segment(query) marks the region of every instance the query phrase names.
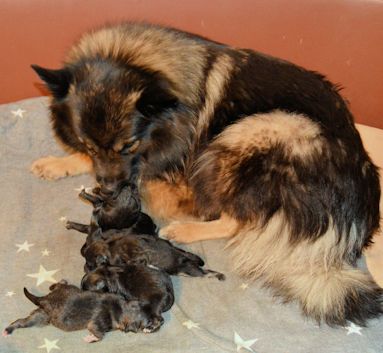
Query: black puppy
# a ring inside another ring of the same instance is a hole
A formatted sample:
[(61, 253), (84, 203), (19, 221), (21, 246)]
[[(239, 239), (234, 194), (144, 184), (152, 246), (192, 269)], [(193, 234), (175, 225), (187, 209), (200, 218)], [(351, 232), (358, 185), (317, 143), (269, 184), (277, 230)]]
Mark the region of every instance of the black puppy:
[(86, 272), (90, 271), (103, 264), (114, 265), (119, 265), (135, 263), (139, 263), (154, 266), (163, 270), (172, 275), (183, 273), (193, 277), (212, 276), (224, 281), (225, 277), (222, 273), (206, 269), (201, 268), (204, 264), (203, 260), (196, 255), (174, 246), (168, 241), (164, 239), (150, 235), (140, 234), (134, 234), (130, 229), (126, 230), (117, 230), (111, 229), (103, 232), (94, 225), (89, 226), (72, 222), (68, 226), (81, 232), (88, 233), (87, 240), (81, 251), (86, 260)]
[(149, 332), (152, 325), (148, 316), (136, 299), (127, 300), (119, 295), (110, 293), (100, 293), (88, 291), (82, 291), (77, 286), (69, 285), (63, 280), (58, 283), (51, 285), (49, 289), (52, 291), (47, 295), (42, 297), (37, 297), (28, 292), (25, 287), (24, 290), (26, 297), (39, 307), (31, 313), (28, 317), (17, 320), (8, 326), (3, 332), (3, 336), (9, 336), (15, 329), (36, 326), (44, 326), (50, 324), (65, 331), (73, 331), (87, 328), (91, 334), (83, 338), (87, 342), (95, 342), (101, 340), (106, 332), (114, 330), (120, 330), (126, 332), (132, 331), (135, 332), (142, 331)]
[(162, 313), (168, 311), (174, 303), (174, 292), (172, 282), (169, 275), (165, 271), (139, 264), (128, 264), (121, 267), (117, 266), (107, 266), (103, 265), (98, 267), (94, 271), (90, 272), (83, 277), (81, 284), (82, 289), (120, 294), (128, 300), (134, 299), (138, 299), (143, 309), (150, 319), (151, 326), (144, 329), (144, 331), (148, 329), (152, 331), (159, 329), (163, 322)]
[(90, 201), (94, 208), (92, 215), (93, 221), (99, 225), (102, 230), (115, 229), (122, 229), (131, 228), (133, 232), (156, 235), (156, 226), (148, 215), (142, 212), (141, 211), (141, 204), (137, 188), (134, 184), (127, 181), (119, 184), (119, 186), (116, 191), (111, 194), (102, 193), (101, 188), (94, 188), (91, 195), (84, 190), (83, 189), (79, 195), (83, 200)]

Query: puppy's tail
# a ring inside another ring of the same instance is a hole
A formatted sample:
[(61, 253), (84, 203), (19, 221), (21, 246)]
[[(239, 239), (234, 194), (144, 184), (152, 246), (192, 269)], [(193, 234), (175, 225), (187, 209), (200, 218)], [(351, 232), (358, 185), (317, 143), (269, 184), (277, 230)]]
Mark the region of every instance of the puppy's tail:
[(245, 230), (233, 238), (227, 246), (231, 248), (235, 269), (241, 274), (254, 279), (259, 279), (267, 287), (273, 288), (278, 296), (282, 297), (287, 301), (297, 301), (305, 315), (315, 319), (318, 323), (324, 322), (330, 325), (346, 325), (349, 320), (365, 327), (367, 319), (375, 318), (383, 314), (383, 289), (378, 286), (369, 274), (353, 266), (344, 259), (350, 245), (348, 239), (339, 239), (333, 227), (329, 227), (326, 233), (316, 240), (303, 240), (299, 242), (291, 242), (287, 224), (282, 214), (276, 214), (266, 226), (260, 229)]
[(27, 298), (33, 303), (37, 306), (41, 306), (41, 299), (42, 299), (41, 297), (37, 297), (32, 294), (24, 287), (24, 293)]

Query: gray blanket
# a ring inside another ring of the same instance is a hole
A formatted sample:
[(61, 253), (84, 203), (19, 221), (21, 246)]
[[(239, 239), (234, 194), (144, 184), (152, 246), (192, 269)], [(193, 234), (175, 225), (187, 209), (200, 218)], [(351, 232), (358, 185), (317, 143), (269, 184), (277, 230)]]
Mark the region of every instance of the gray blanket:
[[(176, 295), (176, 302), (170, 311), (165, 314), (165, 325), (157, 332), (153, 334), (112, 332), (107, 334), (102, 342), (90, 344), (83, 342), (82, 337), (87, 335), (87, 331), (63, 332), (51, 326), (16, 330), (9, 338), (0, 337), (0, 353), (75, 352), (111, 353), (124, 352), (134, 353), (205, 352), (212, 353), (219, 352), (296, 353), (338, 352), (373, 353), (383, 352), (383, 319), (371, 321), (368, 328), (360, 328), (350, 323), (348, 328), (330, 328), (325, 325), (319, 327), (316, 323), (302, 317), (297, 304), (284, 305), (273, 299), (269, 292), (240, 278), (231, 271), (224, 249), (225, 241), (207, 241), (184, 247), (205, 259), (207, 267), (227, 274), (227, 280), (223, 282), (206, 278), (173, 277)], [(78, 286), (83, 273), (83, 260), (79, 251), (84, 241), (84, 236), (74, 231), (67, 231), (64, 226), (66, 219), (87, 223), (92, 209), (76, 197), (82, 185), (86, 187), (92, 185), (92, 178), (88, 176), (73, 177), (53, 182), (39, 180), (28, 172), (32, 161), (42, 156), (63, 154), (53, 138), (49, 123), (46, 98), (36, 98), (0, 106), (0, 123), (1, 199), (0, 208), (1, 242), (0, 255), (1, 263), (0, 317), (2, 329), (16, 319), (26, 316), (36, 307), (23, 296), (23, 286), (38, 296), (47, 293), (50, 284), (63, 278)]]

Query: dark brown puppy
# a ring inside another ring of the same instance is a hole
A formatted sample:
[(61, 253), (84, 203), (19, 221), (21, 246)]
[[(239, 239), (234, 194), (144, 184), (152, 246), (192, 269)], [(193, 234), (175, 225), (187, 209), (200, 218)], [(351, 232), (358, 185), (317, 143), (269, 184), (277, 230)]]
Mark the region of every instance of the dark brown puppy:
[(221, 273), (211, 270), (201, 268), (204, 264), (203, 260), (196, 255), (174, 246), (168, 241), (161, 238), (143, 234), (133, 234), (130, 229), (126, 230), (115, 230), (113, 229), (103, 232), (98, 228), (77, 223), (72, 222), (68, 225), (81, 232), (88, 232), (88, 237), (81, 251), (86, 260), (85, 272), (88, 272), (104, 264), (119, 266), (125, 264), (138, 263), (151, 265), (161, 269), (172, 275), (183, 273), (193, 277), (213, 276), (220, 280), (224, 280), (225, 276)]
[(81, 284), (82, 289), (120, 294), (128, 300), (134, 299), (138, 299), (143, 309), (150, 319), (151, 325), (145, 328), (152, 332), (160, 328), (164, 320), (161, 314), (169, 310), (174, 302), (174, 292), (172, 282), (170, 276), (165, 272), (161, 270), (143, 265), (137, 264), (129, 264), (122, 266), (101, 266), (90, 272), (83, 277)]
[(151, 324), (147, 314), (143, 310), (138, 300), (133, 299), (128, 301), (124, 298), (118, 295), (110, 293), (99, 293), (88, 291), (82, 291), (77, 286), (69, 285), (63, 280), (58, 283), (51, 285), (50, 288), (51, 292), (47, 295), (42, 297), (37, 297), (28, 292), (24, 287), (24, 293), (39, 309), (34, 310), (28, 317), (17, 320), (8, 326), (3, 332), (3, 336), (10, 335), (15, 329), (36, 326), (44, 326), (50, 324), (65, 331), (72, 331), (84, 329), (88, 329), (91, 334), (83, 339), (88, 342), (95, 342), (101, 340), (106, 332), (114, 330), (120, 330), (126, 332), (132, 331), (137, 332), (140, 330), (148, 332)]
[(119, 186), (113, 193), (109, 194), (102, 193), (100, 188), (93, 188), (93, 194), (90, 194), (82, 190), (79, 196), (83, 199), (91, 202), (94, 208), (92, 214), (94, 222), (98, 224), (103, 231), (109, 229), (119, 229), (132, 228), (132, 232), (150, 234), (156, 235), (156, 226), (150, 217), (141, 211), (141, 203), (137, 188), (133, 183), (123, 182)]

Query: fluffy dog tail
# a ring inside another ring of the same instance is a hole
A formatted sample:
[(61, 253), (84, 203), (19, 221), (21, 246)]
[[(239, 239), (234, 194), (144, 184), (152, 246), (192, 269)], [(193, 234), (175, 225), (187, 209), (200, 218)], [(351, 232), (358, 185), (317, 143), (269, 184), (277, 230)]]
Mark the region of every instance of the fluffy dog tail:
[(27, 298), (33, 303), (37, 306), (41, 306), (41, 299), (43, 298), (35, 296), (32, 294), (24, 287), (24, 293)]
[(253, 279), (260, 279), (265, 286), (274, 288), (277, 294), (290, 301), (298, 301), (304, 314), (315, 319), (319, 323), (323, 321), (330, 325), (345, 325), (349, 320), (365, 327), (366, 320), (377, 317), (383, 313), (383, 289), (378, 286), (369, 274), (354, 267), (344, 260), (344, 254), (349, 247), (348, 240), (339, 240), (333, 227), (329, 227), (326, 233), (316, 240), (304, 240), (298, 243), (292, 243), (285, 218), (282, 213), (277, 213), (263, 228), (246, 230), (234, 237), (228, 244), (232, 251), (234, 266), (239, 273)]

